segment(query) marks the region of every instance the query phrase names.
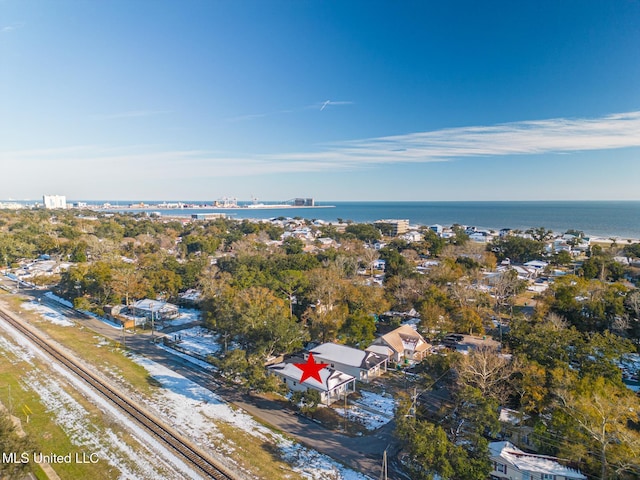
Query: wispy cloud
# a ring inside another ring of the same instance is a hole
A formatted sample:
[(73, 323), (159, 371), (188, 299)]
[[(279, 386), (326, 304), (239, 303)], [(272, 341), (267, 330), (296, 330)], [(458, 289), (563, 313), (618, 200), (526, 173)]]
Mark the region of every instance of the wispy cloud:
[(8, 25), (0, 26), (0, 33), (10, 33), (14, 31), (24, 27), (26, 23), (20, 22), (16, 22)]
[(157, 146), (130, 146), (115, 148), (96, 146), (78, 146), (62, 148), (0, 152), (0, 163), (10, 170), (7, 174), (24, 175), (31, 171), (52, 172), (72, 172), (78, 176), (114, 180), (126, 172), (128, 178), (142, 178), (149, 181), (171, 178), (176, 180), (194, 178), (241, 176), (284, 173), (296, 173), (347, 170), (382, 164), (439, 162), (471, 157), (487, 157), (532, 154), (557, 154), (593, 150), (606, 150), (630, 147), (640, 147), (640, 112), (628, 112), (589, 119), (569, 119), (565, 118), (507, 123), (489, 126), (472, 126), (349, 141), (315, 147), (316, 151), (277, 153), (252, 155), (206, 150), (164, 150)]
[(132, 110), (134, 111), (129, 111), (107, 114), (98, 114), (93, 116), (93, 118), (101, 120), (119, 119), (128, 118), (147, 117), (160, 115), (170, 113), (170, 111), (164, 110)]
[(457, 158), (528, 154), (563, 153), (592, 150), (604, 150), (640, 146), (640, 112), (626, 112), (593, 119), (574, 119), (560, 118), (536, 121), (525, 121), (486, 126), (471, 126), (349, 141), (328, 145), (322, 150), (309, 153), (292, 153), (268, 157), (274, 160), (322, 160), (352, 166), (367, 164), (431, 162), (445, 161)]

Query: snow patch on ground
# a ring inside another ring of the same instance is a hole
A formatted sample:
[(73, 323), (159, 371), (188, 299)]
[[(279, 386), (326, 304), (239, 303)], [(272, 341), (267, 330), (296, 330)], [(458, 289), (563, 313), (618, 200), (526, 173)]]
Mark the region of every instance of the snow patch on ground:
[(26, 310), (33, 311), (39, 314), (41, 318), (50, 322), (56, 325), (63, 326), (74, 326), (74, 322), (62, 314), (46, 306), (34, 301), (29, 302), (24, 302), (21, 307)]
[(96, 347), (100, 348), (101, 347), (106, 346), (110, 346), (111, 344), (109, 340), (104, 337), (96, 335), (94, 335), (93, 338), (97, 340)]
[(51, 292), (46, 292), (44, 295), (50, 299), (62, 304), (68, 307), (73, 308), (73, 304), (69, 301), (58, 296), (57, 296)]
[(48, 412), (54, 417), (55, 421), (67, 434), (73, 444), (86, 448), (113, 467), (117, 468), (121, 473), (119, 478), (136, 479), (157, 478), (160, 474), (148, 458), (133, 450), (120, 439), (117, 434), (107, 427), (103, 432), (91, 422), (89, 412), (66, 392), (55, 380), (42, 378), (43, 374), (32, 373), (24, 379), (23, 385), (24, 389), (30, 389), (37, 393)]
[(313, 480), (368, 480), (370, 477), (346, 468), (335, 462), (326, 456), (290, 440), (280, 437), (278, 444), (283, 453), (283, 458), (288, 462), (293, 465), (292, 469), (304, 477)]
[(179, 315), (177, 318), (164, 321), (164, 329), (196, 322), (201, 320), (201, 314), (200, 310), (194, 309), (183, 308), (179, 308)]
[(157, 347), (174, 355), (184, 359), (196, 365), (201, 368), (208, 370), (216, 370), (216, 367), (204, 361), (198, 359), (189, 355), (183, 353), (161, 344), (157, 344)]
[[(221, 438), (220, 433), (211, 421), (224, 421), (260, 440), (274, 442), (282, 452), (283, 459), (292, 465), (292, 469), (306, 478), (316, 480), (365, 480), (369, 477), (346, 468), (324, 455), (304, 447), (265, 427), (257, 422), (249, 415), (228, 405), (219, 396), (173, 371), (148, 359), (136, 356), (131, 356), (135, 361), (146, 368), (150, 375), (160, 382), (166, 389), (154, 398), (154, 404), (169, 421), (185, 429), (187, 434), (203, 445), (210, 445), (210, 438)], [(234, 447), (227, 442), (228, 447), (231, 452)]]
[[(34, 358), (34, 354), (29, 351), (27, 351), (4, 338), (5, 337), (0, 337), (0, 354), (6, 358), (8, 358), (11, 364), (14, 364), (21, 360), (33, 365), (32, 359)], [(13, 354), (11, 355), (17, 359), (10, 358), (6, 355), (7, 352)]]
[(218, 342), (219, 336), (207, 329), (202, 327), (193, 327), (188, 329), (182, 330), (174, 334), (167, 335), (171, 341), (177, 340), (177, 345), (179, 348), (203, 357), (220, 352), (222, 347)]
[(335, 412), (351, 421), (362, 424), (368, 430), (375, 430), (390, 422), (394, 415), (395, 403), (394, 399), (390, 396), (377, 394), (365, 391), (360, 391), (361, 398), (354, 400), (351, 406), (346, 410), (343, 408), (335, 408)]
[[(178, 424), (186, 426), (190, 430), (189, 434), (197, 437), (212, 427), (207, 419), (222, 421), (229, 423), (238, 428), (252, 433), (257, 426), (258, 438), (264, 439), (269, 430), (259, 425), (248, 415), (230, 406), (217, 395), (176, 372), (146, 358), (132, 354), (131, 358), (146, 369), (150, 375), (162, 384), (165, 389), (154, 404), (170, 417)], [(198, 439), (206, 442), (206, 437)]]

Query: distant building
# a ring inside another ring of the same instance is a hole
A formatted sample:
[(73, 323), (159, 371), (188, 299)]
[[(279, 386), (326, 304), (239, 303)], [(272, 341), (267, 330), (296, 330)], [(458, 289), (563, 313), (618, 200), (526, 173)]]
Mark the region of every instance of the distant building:
[(24, 205), (14, 202), (0, 202), (0, 209), (7, 209), (16, 210), (24, 208)]
[(67, 209), (66, 197), (61, 195), (43, 195), (43, 203), (46, 209)]
[(195, 213), (197, 214), (192, 214), (191, 217), (194, 220), (214, 220), (222, 218), (227, 218), (227, 215), (224, 213)]
[(295, 198), (293, 201), (293, 205), (299, 207), (303, 206), (308, 207), (312, 207), (316, 204), (314, 204), (314, 199), (312, 198)]
[(401, 235), (409, 231), (409, 219), (385, 219), (374, 222), (374, 226), (378, 228), (385, 227), (390, 227), (390, 235), (395, 236)]

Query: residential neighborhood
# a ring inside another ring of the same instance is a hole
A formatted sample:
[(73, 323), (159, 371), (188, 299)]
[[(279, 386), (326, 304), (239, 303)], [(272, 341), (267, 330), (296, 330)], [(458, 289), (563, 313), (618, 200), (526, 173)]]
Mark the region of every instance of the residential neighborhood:
[[(525, 478), (582, 479), (602, 469), (616, 469), (621, 478), (634, 478), (637, 459), (627, 453), (640, 437), (635, 427), (640, 360), (638, 356), (640, 252), (634, 243), (617, 246), (595, 242), (580, 232), (555, 233), (540, 227), (525, 230), (483, 230), (461, 225), (412, 226), (408, 220), (387, 219), (369, 223), (312, 221), (281, 216), (270, 220), (182, 219), (125, 214), (91, 215), (68, 209), (2, 213), (1, 248), (5, 295), (36, 295), (23, 309), (58, 308), (94, 319), (124, 351), (143, 345), (186, 364), (196, 377), (240, 393), (251, 413), (269, 423), (270, 412), (285, 411), (313, 421), (319, 430), (364, 440), (377, 431), (391, 449), (394, 474), (412, 478)], [(587, 406), (605, 391), (613, 395), (611, 433), (621, 440), (605, 463), (571, 448), (574, 441), (593, 449), (603, 444), (591, 438), (585, 419), (592, 415)], [(301, 365), (311, 361), (325, 365), (316, 377), (302, 378)], [(437, 442), (439, 451), (421, 451), (422, 442)]]

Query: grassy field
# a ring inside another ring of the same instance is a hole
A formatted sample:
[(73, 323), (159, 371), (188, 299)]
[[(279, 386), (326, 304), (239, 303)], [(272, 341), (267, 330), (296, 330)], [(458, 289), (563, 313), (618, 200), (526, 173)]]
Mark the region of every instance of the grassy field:
[[(35, 368), (25, 362), (15, 361), (9, 361), (10, 353), (0, 361), (0, 398), (7, 407), (11, 406), (14, 415), (21, 419), (23, 429), (32, 438), (38, 447), (38, 451), (45, 454), (54, 453), (62, 455), (78, 451), (82, 448), (72, 444), (69, 438), (60, 426), (56, 424), (51, 414), (42, 403), (37, 392), (25, 387), (25, 378)], [(106, 479), (117, 478), (119, 471), (100, 460), (98, 464), (79, 464), (73, 463), (51, 465), (60, 478), (72, 480), (84, 478), (99, 479)], [(92, 419), (98, 424), (102, 423), (100, 419), (102, 413), (86, 402), (82, 405), (91, 412)], [(39, 480), (48, 478), (39, 467), (34, 466), (34, 472)], [(24, 412), (25, 406), (31, 411), (28, 421)], [(75, 398), (79, 401), (84, 399)]]

